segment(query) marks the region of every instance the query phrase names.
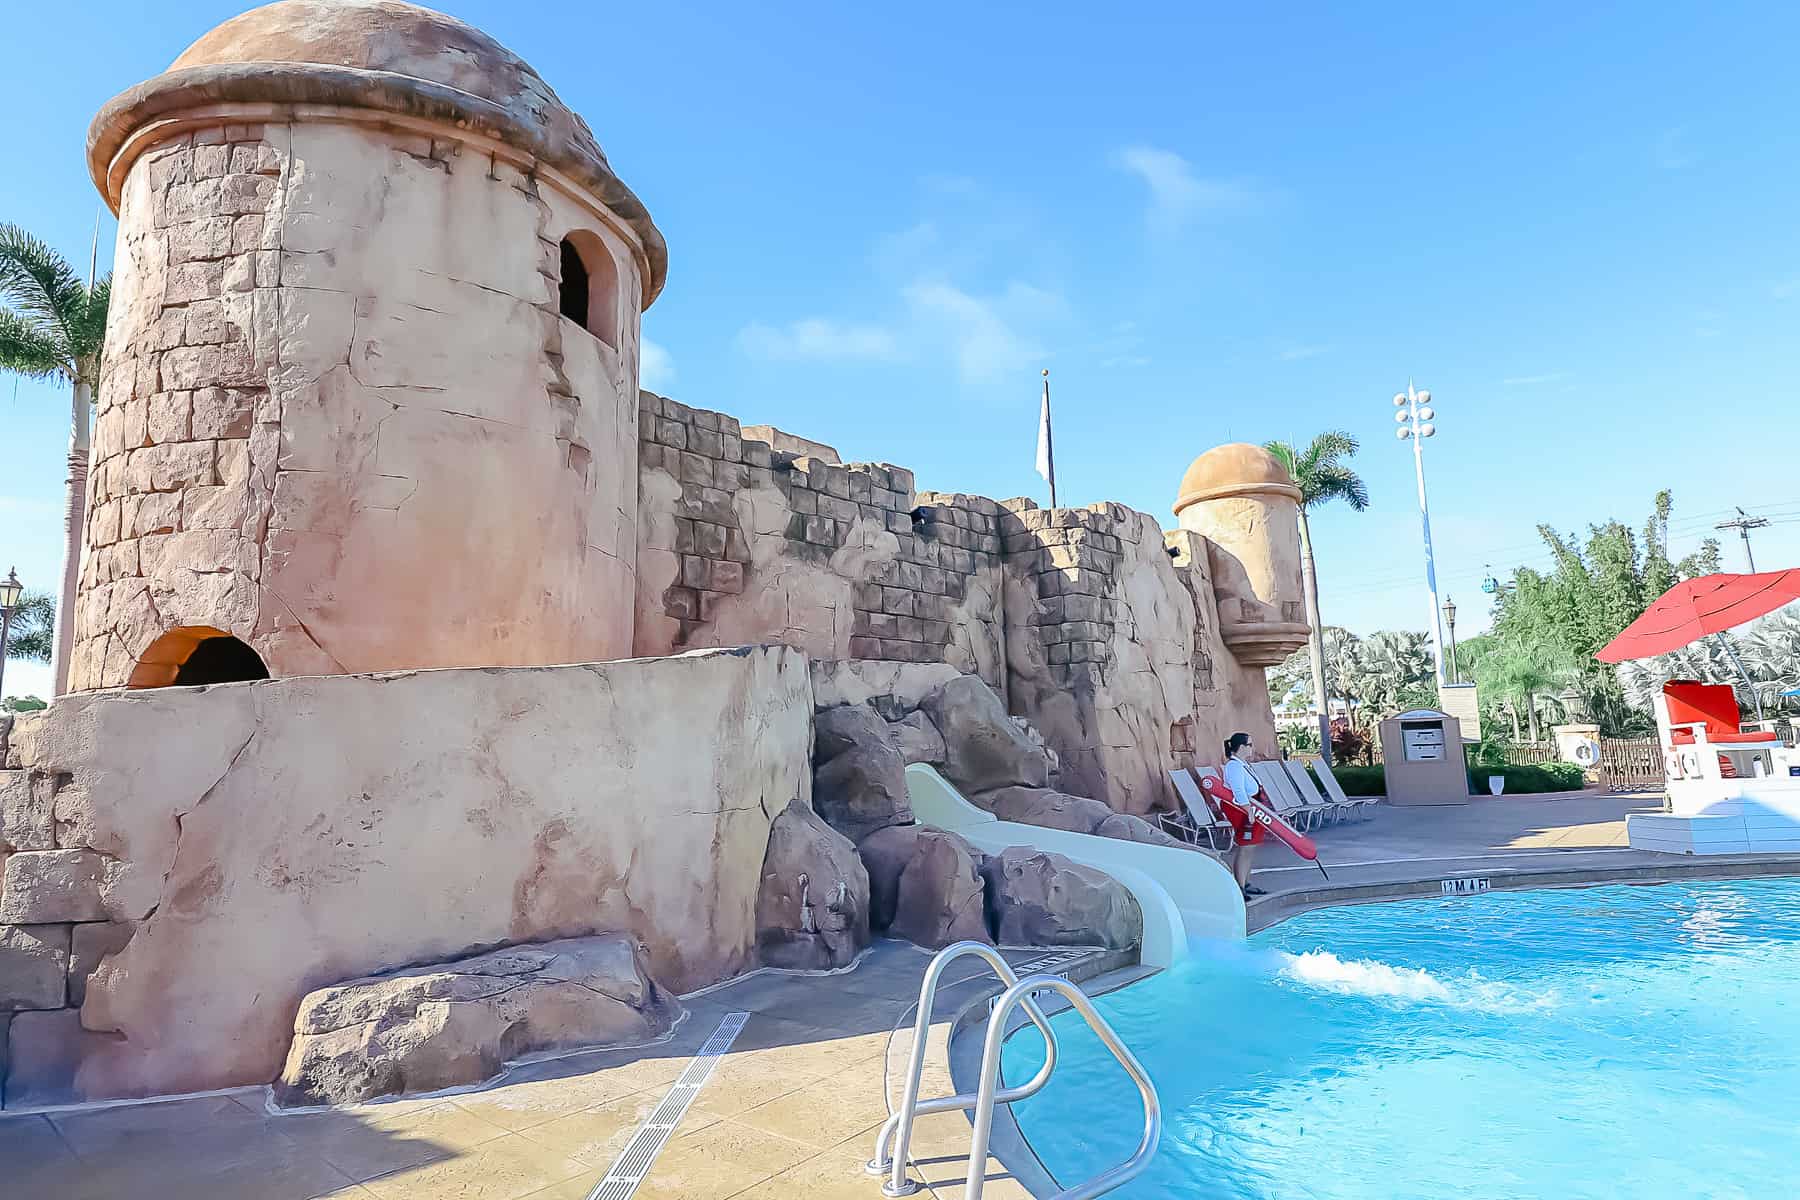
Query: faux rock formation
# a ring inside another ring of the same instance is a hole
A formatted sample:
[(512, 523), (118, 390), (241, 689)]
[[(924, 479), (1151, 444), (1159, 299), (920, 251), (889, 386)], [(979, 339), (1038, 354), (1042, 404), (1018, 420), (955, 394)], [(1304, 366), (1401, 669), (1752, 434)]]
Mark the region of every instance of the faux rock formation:
[(1142, 934), (1142, 916), (1137, 904), (1125, 888), (1103, 872), (1074, 863), (1060, 855), (1025, 847), (1010, 847), (986, 858), (980, 869), (986, 884), (988, 919), (1000, 944), (1033, 946), (1100, 945), (1116, 949), (1138, 944)]
[(1086, 834), (1094, 834), (1104, 822), (1117, 815), (1101, 801), (1067, 794), (1040, 787), (1007, 787), (969, 797), (977, 804), (991, 811), (1002, 820)]
[(764, 965), (788, 969), (813, 970), (847, 966), (869, 942), (869, 877), (853, 843), (826, 825), (811, 808), (796, 798), (773, 823), (756, 908), (759, 954)]
[(989, 810), (1002, 820), (1141, 843), (1186, 848), (1183, 844), (1140, 817), (1114, 812), (1101, 801), (1044, 788), (1008, 787), (969, 797), (977, 804)]
[(887, 722), (865, 704), (828, 709), (815, 717), (815, 745), (814, 808), (830, 826), (856, 842), (885, 827), (912, 821), (905, 779), (906, 762), (895, 745)]
[(814, 720), (814, 762), (821, 764), (855, 747), (873, 744), (892, 744), (887, 722), (865, 702), (826, 708), (816, 713)]
[(957, 834), (931, 827), (910, 825), (884, 828), (857, 845), (870, 879), (870, 917), (874, 928), (932, 949), (967, 939), (991, 942), (984, 909), (984, 886), (978, 870), (983, 856)]
[(979, 678), (965, 675), (950, 681), (926, 696), (920, 706), (945, 740), (944, 774), (967, 794), (1015, 785), (1042, 788), (1048, 784), (1048, 762), (1045, 754), (1011, 719), (999, 697)]
[(650, 978), (643, 950), (627, 935), (614, 934), (522, 945), (443, 964), (352, 981), (308, 994), (298, 1007), (289, 1057), (273, 1092), (281, 1105), (357, 1102), (390, 1095), (431, 1091), (491, 1078), (508, 1061), (530, 1053), (646, 1042), (671, 1030), (680, 1009), (676, 1002)]
[(920, 763), (941, 767), (945, 760), (946, 748), (944, 738), (923, 712), (915, 711), (889, 724), (893, 739), (907, 764)]
[(1115, 813), (1095, 828), (1094, 833), (1099, 836), (1154, 845), (1161, 845), (1184, 849), (1193, 848), (1166, 833), (1145, 819), (1127, 814)]

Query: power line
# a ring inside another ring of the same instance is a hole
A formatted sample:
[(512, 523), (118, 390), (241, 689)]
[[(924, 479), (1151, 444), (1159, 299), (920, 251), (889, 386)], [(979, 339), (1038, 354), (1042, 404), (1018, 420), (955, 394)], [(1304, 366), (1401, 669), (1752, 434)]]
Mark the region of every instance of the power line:
[(1736, 529), (1742, 538), (1744, 551), (1750, 574), (1756, 573), (1750, 538), (1750, 530), (1769, 527), (1771, 521), (1765, 516), (1750, 517), (1742, 507), (1736, 508), (1737, 518), (1718, 523), (1714, 527), (1719, 530)]

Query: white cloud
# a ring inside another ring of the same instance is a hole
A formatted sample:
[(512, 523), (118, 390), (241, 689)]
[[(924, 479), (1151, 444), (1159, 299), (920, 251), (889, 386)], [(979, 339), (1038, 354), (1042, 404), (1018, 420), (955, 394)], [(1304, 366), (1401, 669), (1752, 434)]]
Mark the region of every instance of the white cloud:
[(1119, 151), (1114, 160), (1118, 167), (1139, 177), (1148, 187), (1150, 194), (1149, 221), (1152, 229), (1160, 233), (1173, 233), (1201, 216), (1245, 210), (1254, 207), (1258, 200), (1257, 191), (1244, 181), (1200, 177), (1187, 160), (1175, 152), (1138, 144)]
[(1510, 387), (1535, 386), (1560, 381), (1566, 377), (1566, 372), (1551, 372), (1539, 374), (1509, 377), (1502, 379), (1502, 385)]
[(930, 333), (932, 340), (947, 342), (964, 381), (976, 381), (1041, 365), (1048, 352), (1019, 327), (1061, 315), (1065, 305), (1060, 295), (1016, 281), (994, 296), (980, 297), (945, 281), (919, 281), (903, 289), (903, 297), (913, 318)]
[(660, 390), (673, 384), (677, 374), (672, 357), (666, 348), (647, 338), (643, 338), (640, 349), (640, 380), (643, 386), (652, 390)]
[(900, 358), (900, 341), (892, 331), (880, 325), (841, 322), (826, 318), (806, 318), (778, 327), (755, 321), (743, 328), (738, 335), (738, 343), (747, 353), (773, 361), (816, 361), (849, 359), (892, 360)]

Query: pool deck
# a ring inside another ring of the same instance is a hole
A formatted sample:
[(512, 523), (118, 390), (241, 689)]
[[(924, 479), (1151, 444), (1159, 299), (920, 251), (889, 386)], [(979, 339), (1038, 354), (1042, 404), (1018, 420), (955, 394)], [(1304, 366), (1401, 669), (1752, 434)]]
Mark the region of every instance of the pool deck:
[[(635, 1196), (689, 1200), (874, 1200), (880, 1185), (862, 1169), (896, 1094), (912, 1044), (915, 996), (930, 954), (900, 942), (878, 941), (851, 971), (824, 977), (761, 972), (684, 1000), (689, 1014), (667, 1041), (644, 1049), (590, 1052), (514, 1068), (493, 1085), (466, 1093), (301, 1113), (270, 1113), (264, 1087), (182, 1099), (36, 1113), (0, 1113), (0, 1194), (78, 1200), (315, 1200), (326, 1197), (403, 1200), (585, 1200), (728, 1013), (750, 1013), (741, 1032), (664, 1146)], [(1624, 816), (1659, 808), (1659, 796), (1574, 795), (1474, 800), (1458, 807), (1378, 808), (1370, 820), (1322, 830), (1317, 837), (1331, 880), (1278, 845), (1262, 848), (1254, 881), (1270, 892), (1248, 907), (1252, 930), (1302, 910), (1335, 904), (1440, 894), (1443, 878), (1483, 877), (1495, 888), (1800, 872), (1800, 854), (1693, 858), (1634, 851), (1625, 846)], [(933, 1013), (923, 1092), (952, 1091), (952, 1054), (967, 1059), (969, 1038), (950, 1039), (952, 1024), (998, 987), (973, 960), (950, 971)], [(969, 1122), (962, 1113), (921, 1117), (912, 1143), (912, 1173), (935, 1197), (960, 1197), (968, 1171)], [(985, 1170), (988, 1200), (1025, 1200), (1048, 1183), (1002, 1112)], [(1113, 957), (1091, 954), (1069, 971), (1077, 980), (1107, 970), (1100, 988), (1140, 977)], [(1043, 964), (1052, 950), (1007, 951), (1015, 965)]]
[(1300, 911), (1337, 904), (1443, 894), (1442, 880), (1480, 878), (1493, 888), (1572, 886), (1604, 882), (1647, 882), (1678, 877), (1721, 878), (1763, 874), (1800, 874), (1800, 854), (1682, 856), (1630, 849), (1624, 820), (1629, 814), (1662, 811), (1661, 794), (1580, 792), (1538, 796), (1471, 798), (1466, 804), (1398, 807), (1380, 803), (1370, 819), (1326, 827), (1314, 835), (1329, 878), (1278, 842), (1259, 848), (1252, 883), (1269, 893), (1247, 905), (1248, 925), (1253, 932)]
[[(826, 976), (763, 972), (684, 1000), (689, 1015), (665, 1043), (637, 1050), (590, 1052), (515, 1068), (496, 1085), (462, 1094), (278, 1115), (265, 1108), (265, 1087), (173, 1100), (0, 1116), (0, 1195), (68, 1200), (316, 1200), (323, 1197), (403, 1200), (584, 1200), (729, 1012), (746, 1011), (749, 1019), (634, 1194), (646, 1200), (783, 1200), (873, 1200), (880, 1184), (863, 1170), (911, 1053), (916, 993), (930, 954), (905, 943), (882, 940), (848, 972)], [(958, 1112), (919, 1118), (912, 1140), (913, 1173), (937, 1194), (960, 1196), (968, 1168), (969, 1121)], [(993, 975), (969, 959), (949, 970), (934, 1009), (923, 1095), (949, 1094), (946, 1048), (951, 1021), (995, 987)], [(990, 1157), (985, 1195), (996, 1200), (1028, 1200), (1029, 1193)], [(1023, 967), (1068, 951), (1008, 950), (1007, 959)], [(1089, 951), (1083, 963), (1092, 972), (1112, 966), (1117, 958)]]

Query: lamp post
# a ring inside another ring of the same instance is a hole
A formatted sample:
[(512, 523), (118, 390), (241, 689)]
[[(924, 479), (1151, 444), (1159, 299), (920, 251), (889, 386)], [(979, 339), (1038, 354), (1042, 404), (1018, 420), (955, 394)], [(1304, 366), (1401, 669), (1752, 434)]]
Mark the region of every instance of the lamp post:
[(1456, 607), (1452, 597), (1446, 595), (1442, 610), (1448, 631), (1449, 681), (1453, 684), (1460, 683), (1460, 674), (1457, 664), (1455, 635), (1454, 635)]
[(7, 654), (6, 650), (10, 634), (10, 624), (23, 592), (23, 587), (16, 577), (16, 570), (9, 568), (8, 577), (0, 583), (0, 698), (4, 698), (4, 671)]
[(1429, 629), (1433, 643), (1437, 684), (1441, 686), (1446, 682), (1444, 644), (1439, 614), (1435, 568), (1422, 455), (1422, 441), (1435, 435), (1434, 415), (1429, 391), (1417, 391), (1409, 380), (1408, 391), (1394, 395), (1395, 416), (1399, 426), (1396, 431), (1397, 439), (1411, 441), (1414, 453), (1418, 495), (1421, 517), (1430, 617)]

